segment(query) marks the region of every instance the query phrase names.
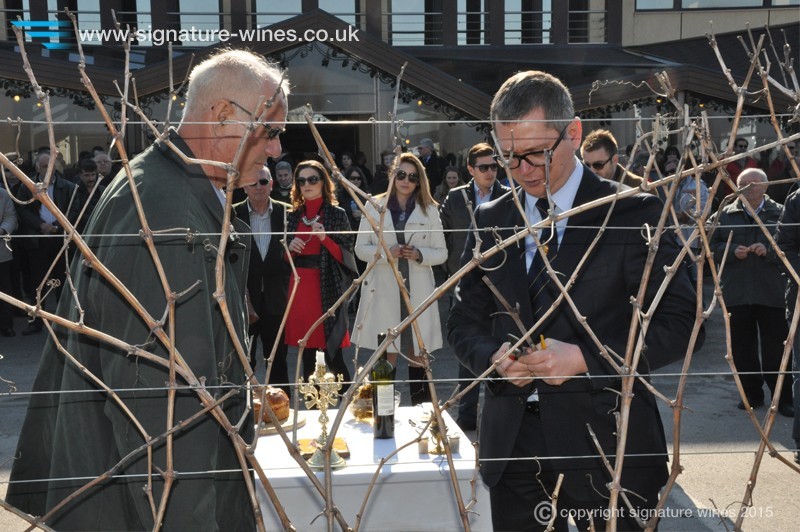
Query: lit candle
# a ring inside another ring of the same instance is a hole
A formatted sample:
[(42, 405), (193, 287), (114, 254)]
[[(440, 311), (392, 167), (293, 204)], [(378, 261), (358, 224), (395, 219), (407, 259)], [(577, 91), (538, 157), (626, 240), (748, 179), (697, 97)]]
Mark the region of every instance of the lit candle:
[(317, 352), (316, 350), (316, 365), (319, 366), (325, 366), (325, 355), (323, 351), (318, 350)]

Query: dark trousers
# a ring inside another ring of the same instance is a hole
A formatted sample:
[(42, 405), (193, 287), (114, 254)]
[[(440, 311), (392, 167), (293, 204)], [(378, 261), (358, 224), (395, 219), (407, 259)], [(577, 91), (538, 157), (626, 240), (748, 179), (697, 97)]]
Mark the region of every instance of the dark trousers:
[[(739, 305), (729, 307), (732, 351), (733, 359), (740, 376), (745, 393), (749, 399), (759, 400), (764, 398), (763, 385), (765, 381), (774, 396), (775, 389), (784, 347), (783, 343), (788, 335), (788, 330), (784, 308), (755, 305)], [(785, 377), (779, 404), (792, 404), (791, 379)]]
[[(795, 441), (795, 448), (800, 449), (800, 334), (795, 334), (793, 345), (793, 367), (791, 368), (793, 372), (793, 378), (788, 382), (793, 382), (793, 403), (795, 412), (795, 416), (793, 420), (793, 427), (792, 436)], [(789, 383), (784, 381), (784, 387)]]
[[(340, 347), (332, 354), (325, 350), (325, 356), (326, 364), (330, 373), (337, 375), (341, 374), (345, 383), (352, 381), (351, 374), (344, 359), (343, 351)], [(313, 348), (306, 348), (303, 352), (302, 358), (303, 362), (303, 373), (304, 381), (308, 383), (308, 378), (314, 373), (316, 365), (316, 350)], [(346, 389), (346, 383), (343, 388)]]
[[(12, 282), (11, 275), (11, 261), (7, 261), (5, 262), (0, 262), (0, 292), (10, 295)], [(13, 307), (6, 302), (0, 301), (0, 329), (13, 329)], [(2, 241), (0, 245), (5, 245)]]
[(249, 355), (251, 367), (254, 371), (258, 363), (257, 346), (260, 340), (264, 359), (266, 363), (277, 338), (278, 342), (273, 363), (268, 378), (265, 382), (269, 384), (276, 384), (291, 397), (291, 390), (288, 369), (287, 357), (288, 347), (284, 341), (283, 333), (278, 337), (282, 316), (265, 316), (249, 326), (249, 334), (252, 338)]
[[(47, 299), (55, 302), (59, 301), (66, 277), (66, 252), (59, 255), (64, 239), (60, 236), (41, 236), (38, 240), (38, 246), (30, 250), (29, 255), (33, 272), (33, 296), (36, 297), (36, 292), (43, 280), (56, 280), (58, 286), (51, 291), (46, 281), (42, 287), (41, 296), (50, 293)], [(36, 318), (33, 323), (37, 328), (42, 328), (42, 319)], [(46, 300), (42, 302), (42, 307), (46, 309)]]
[[(552, 515), (550, 495), (554, 491), (558, 475), (563, 470), (545, 457), (564, 454), (557, 449), (548, 449), (542, 434), (542, 426), (538, 415), (526, 411), (509, 463), (500, 480), (490, 491), (493, 527), (495, 531), (545, 531)], [(608, 514), (608, 499), (599, 493), (591, 500), (577, 500), (562, 487), (559, 493), (554, 530), (564, 532), (568, 531), (568, 520), (571, 516), (580, 530), (589, 530), (588, 516), (592, 516), (595, 530), (605, 530), (605, 518)], [(639, 493), (645, 500), (630, 495), (630, 500), (641, 516), (648, 517), (648, 510), (652, 510), (657, 504), (659, 487), (655, 487), (652, 493)], [(617, 530), (642, 530), (620, 497), (617, 512)], [(529, 459), (532, 457), (542, 457), (542, 459)]]
[[(475, 424), (477, 420), (477, 416), (479, 405), (480, 390), (481, 384), (479, 383), (462, 397), (459, 402), (458, 409), (458, 419), (459, 423), (463, 423), (471, 425)], [(458, 374), (459, 382), (459, 386), (463, 389), (471, 384), (475, 377), (465, 366), (459, 364)]]

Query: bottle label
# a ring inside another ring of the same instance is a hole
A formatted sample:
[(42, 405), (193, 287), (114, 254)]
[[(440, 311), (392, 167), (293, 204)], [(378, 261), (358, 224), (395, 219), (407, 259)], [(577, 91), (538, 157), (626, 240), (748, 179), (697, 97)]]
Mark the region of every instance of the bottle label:
[(394, 415), (394, 384), (376, 385), (377, 409), (377, 415), (379, 416)]

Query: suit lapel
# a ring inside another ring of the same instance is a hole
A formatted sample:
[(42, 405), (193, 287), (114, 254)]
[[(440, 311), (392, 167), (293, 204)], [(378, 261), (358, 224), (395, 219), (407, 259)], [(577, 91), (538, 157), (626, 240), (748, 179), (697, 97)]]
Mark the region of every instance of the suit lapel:
[[(552, 261), (553, 268), (560, 273), (559, 278), (564, 284), (574, 272), (592, 241), (596, 236), (600, 225), (607, 212), (607, 207), (597, 207), (590, 210), (568, 217), (567, 226), (560, 244), (557, 256)], [(586, 204), (605, 195), (600, 186), (601, 182), (598, 178), (585, 169), (572, 208)], [(554, 283), (550, 282), (547, 286), (549, 293), (553, 300), (560, 294)]]

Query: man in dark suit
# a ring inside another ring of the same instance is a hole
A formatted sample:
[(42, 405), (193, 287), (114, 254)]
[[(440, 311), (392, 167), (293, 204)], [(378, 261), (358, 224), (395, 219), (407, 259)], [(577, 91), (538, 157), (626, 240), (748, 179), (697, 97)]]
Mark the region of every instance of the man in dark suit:
[[(508, 192), (509, 188), (502, 185), (497, 181), (498, 164), (493, 159), (494, 149), (486, 143), (480, 143), (473, 146), (468, 153), (467, 168), (472, 178), (468, 184), (453, 189), (449, 192), (440, 209), (440, 214), (448, 250), (448, 257), (445, 267), (448, 276), (452, 276), (460, 267), (460, 260), (464, 251), (468, 230), (473, 223), (470, 209), (475, 210), (479, 205), (498, 198)], [(480, 389), (479, 384), (460, 399), (458, 410), (458, 423), (463, 430), (475, 430), (477, 423), (477, 417)], [(459, 382), (462, 388), (469, 384), (469, 380), (474, 377), (464, 365), (459, 365)]]
[(276, 383), (290, 395), (291, 391), (287, 363), (287, 346), (278, 332), (287, 304), (290, 267), (283, 257), (282, 234), (285, 229), (285, 214), (292, 206), (270, 198), (273, 182), (269, 169), (265, 166), (259, 173), (258, 181), (244, 187), (248, 199), (234, 206), (237, 217), (250, 225), (253, 235), (253, 247), (251, 251), (247, 286), (250, 320), (249, 336), (253, 338), (250, 348), (251, 366), (255, 369), (257, 362), (257, 343), (260, 338), (264, 357), (268, 361), (274, 343), (278, 340), (272, 367), (267, 382)]
[[(484, 482), (490, 487), (494, 530), (544, 530), (550, 517), (550, 498), (560, 473), (565, 475), (558, 497), (555, 530), (566, 530), (569, 511), (584, 530), (591, 514), (596, 527), (606, 515), (611, 477), (594, 442), (594, 436), (613, 467), (616, 459), (622, 378), (602, 354), (603, 346), (623, 357), (627, 349), (634, 308), (630, 298), (637, 296), (650, 249), (643, 232), (656, 226), (663, 206), (656, 196), (640, 194), (570, 216), (538, 231), (539, 249), (531, 234), (490, 257), (460, 280), (458, 299), (448, 319), (449, 341), (459, 359), (478, 377), (496, 363), (487, 386), (480, 431), (480, 455)], [(494, 230), (504, 239), (512, 237), (518, 229), (542, 221), (540, 198), (558, 214), (629, 188), (597, 177), (574, 156), (582, 137), (581, 121), (575, 117), (570, 91), (557, 79), (541, 71), (520, 72), (505, 82), (493, 99), (491, 113), (500, 153), (519, 189), (478, 208), (476, 218), (484, 252), (495, 245)], [(620, 486), (628, 492), (633, 508), (652, 509), (667, 478), (664, 432), (653, 395), (640, 381), (634, 381)], [(695, 318), (695, 296), (683, 265), (678, 267), (648, 324), (637, 372), (646, 378), (650, 370), (684, 357)], [(665, 278), (664, 267), (676, 263), (679, 249), (670, 233), (660, 239), (641, 309), (646, 312)], [(508, 356), (507, 334), (522, 335), (505, 303), (513, 309), (538, 348), (523, 347), (519, 353)], [(561, 293), (545, 270), (539, 250), (547, 256), (561, 283), (576, 275), (568, 294), (578, 310), (556, 300)], [(640, 528), (620, 498), (617, 516), (618, 530)], [(475, 237), (470, 233), (462, 261), (471, 260)], [(500, 302), (483, 280), (487, 276), (505, 302)], [(523, 207), (525, 219), (513, 200), (515, 193)], [(531, 328), (551, 309), (552, 313), (535, 329)], [(633, 349), (641, 340), (638, 334), (632, 337)], [(608, 214), (607, 231), (599, 232)]]
[(431, 190), (435, 190), (442, 181), (445, 174), (445, 169), (447, 165), (446, 160), (437, 154), (433, 141), (429, 138), (422, 138), (417, 148), (419, 154), (419, 159), (423, 162)]
[[(57, 300), (60, 296), (66, 274), (64, 259), (53, 265), (63, 244), (63, 239), (56, 236), (65, 233), (56, 218), (41, 202), (35, 199), (27, 187), (21, 187), (18, 196), (21, 203), (17, 206), (21, 234), (32, 235), (39, 237), (22, 239), (22, 248), (29, 258), (35, 290), (45, 278), (51, 265), (54, 267), (49, 277), (61, 282), (55, 290)], [(46, 194), (52, 199), (58, 209), (65, 215), (69, 213), (71, 204), (75, 201), (74, 197), (76, 189), (75, 185), (62, 177), (54, 168)], [(51, 156), (49, 152), (41, 152), (35, 160), (36, 182), (44, 182)], [(21, 333), (26, 336), (41, 332), (43, 325), (41, 319), (35, 318)], [(44, 287), (42, 294), (48, 293), (48, 288)]]

